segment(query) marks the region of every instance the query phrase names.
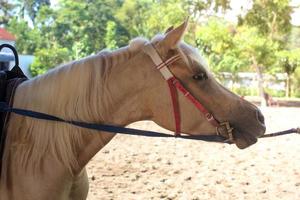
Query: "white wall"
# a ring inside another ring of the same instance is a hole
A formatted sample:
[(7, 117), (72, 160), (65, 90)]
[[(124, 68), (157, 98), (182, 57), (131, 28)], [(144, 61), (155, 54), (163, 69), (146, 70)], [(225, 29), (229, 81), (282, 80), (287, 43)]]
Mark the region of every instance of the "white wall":
[[(4, 44), (9, 44), (13, 46), (15, 46), (15, 42), (13, 41), (1, 40), (0, 38), (0, 45), (6, 43)], [(7, 48), (5, 48), (1, 50), (1, 52), (10, 53), (11, 53), (11, 50)]]
[[(29, 79), (31, 76), (29, 71), (29, 67), (32, 63), (34, 59), (34, 56), (30, 55), (19, 55), (19, 65), (22, 70)], [(5, 43), (10, 45), (15, 46), (15, 42), (13, 41), (0, 40), (0, 45)], [(6, 48), (5, 48), (0, 51), (3, 52), (8, 53), (13, 55), (12, 51), (10, 49)], [(14, 61), (13, 61), (11, 62), (10, 63), (10, 69), (15, 65)]]

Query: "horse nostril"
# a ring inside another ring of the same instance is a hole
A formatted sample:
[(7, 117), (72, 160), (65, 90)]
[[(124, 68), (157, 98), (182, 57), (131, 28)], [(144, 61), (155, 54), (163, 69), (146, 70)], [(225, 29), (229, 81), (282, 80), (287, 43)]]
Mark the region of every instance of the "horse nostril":
[(260, 123), (264, 125), (265, 124), (265, 120), (264, 117), (260, 111), (261, 110), (257, 110), (256, 115), (257, 119)]

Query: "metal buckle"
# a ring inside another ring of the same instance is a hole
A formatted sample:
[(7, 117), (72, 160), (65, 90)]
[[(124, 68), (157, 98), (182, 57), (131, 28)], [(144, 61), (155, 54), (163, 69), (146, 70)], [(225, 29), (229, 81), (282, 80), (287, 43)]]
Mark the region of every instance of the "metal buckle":
[[(207, 121), (211, 123), (211, 122), (215, 120), (214, 116), (210, 113), (206, 113), (205, 116)], [(221, 125), (221, 124), (220, 123), (220, 125)], [(215, 126), (216, 126), (216, 125), (215, 124)]]
[(224, 140), (224, 142), (233, 143), (234, 143), (235, 139), (234, 141), (233, 130), (233, 128), (231, 127), (229, 122), (222, 122), (219, 127), (216, 127), (216, 129), (217, 135), (218, 135), (222, 136), (218, 129), (218, 128), (223, 127), (225, 127), (226, 132), (228, 136), (228, 139)]

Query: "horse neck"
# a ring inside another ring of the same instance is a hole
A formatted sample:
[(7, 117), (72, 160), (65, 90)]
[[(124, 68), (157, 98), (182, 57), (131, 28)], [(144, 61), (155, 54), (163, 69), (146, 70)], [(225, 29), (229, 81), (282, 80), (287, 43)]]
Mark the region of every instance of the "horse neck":
[[(35, 110), (55, 115), (66, 119), (98, 123), (111, 124), (124, 126), (135, 121), (147, 119), (147, 115), (141, 100), (141, 92), (143, 89), (143, 85), (138, 83), (141, 73), (132, 71), (138, 67), (134, 62), (129, 62), (132, 55), (128, 52), (124, 51), (106, 55), (96, 55), (68, 64), (45, 75), (24, 83), (17, 89), (15, 99), (14, 106), (17, 107)], [(73, 127), (63, 124), (49, 126), (40, 125), (44, 130), (43, 142), (39, 140), (40, 129), (35, 131), (36, 123), (41, 123), (31, 119), (30, 118), (31, 128), (29, 127), (27, 132), (31, 132), (33, 140), (38, 140), (38, 142), (34, 141), (36, 148), (43, 148), (41, 155), (36, 155), (43, 160), (42, 152), (47, 152), (46, 146), (58, 152), (58, 159), (63, 161), (67, 167), (80, 169), (105, 145), (113, 138), (114, 134), (102, 132), (101, 134), (88, 134), (97, 132), (84, 129)], [(65, 151), (66, 146), (70, 146), (70, 150)], [(29, 152), (39, 152), (37, 149)], [(136, 77), (132, 78), (133, 73)], [(28, 135), (28, 133), (24, 133), (23, 135)], [(73, 158), (76, 154), (77, 158)]]
[[(132, 122), (140, 120), (144, 116), (136, 115), (132, 115), (134, 111), (140, 110), (140, 106), (139, 95), (142, 88), (141, 84), (137, 82), (139, 78), (132, 79), (132, 74), (140, 74), (133, 70), (136, 69), (133, 63), (125, 62), (133, 56), (126, 49), (122, 49), (115, 52), (108, 54), (91, 56), (86, 58), (66, 65), (47, 74), (27, 82), (19, 87), (17, 91), (15, 105), (23, 107), (30, 108), (69, 119), (101, 123), (103, 122), (120, 125), (126, 125)], [(21, 101), (17, 101), (19, 96), (22, 96)], [(28, 96), (28, 101), (25, 100)]]
[[(125, 51), (124, 53), (117, 52), (117, 55), (106, 56), (106, 62), (111, 63), (111, 67), (107, 68), (102, 78), (104, 79), (104, 87), (102, 89), (102, 105), (106, 108), (102, 111), (106, 112), (104, 123), (117, 125), (120, 126), (124, 126), (136, 121), (150, 119), (149, 112), (143, 102), (143, 93), (144, 87), (141, 83), (143, 73), (140, 64), (130, 61), (131, 56), (129, 51)], [(103, 147), (113, 138), (115, 134), (103, 132), (98, 135), (85, 135), (85, 143), (78, 156), (79, 170)], [(101, 93), (96, 96), (101, 96)], [(139, 69), (138, 72), (134, 70)]]

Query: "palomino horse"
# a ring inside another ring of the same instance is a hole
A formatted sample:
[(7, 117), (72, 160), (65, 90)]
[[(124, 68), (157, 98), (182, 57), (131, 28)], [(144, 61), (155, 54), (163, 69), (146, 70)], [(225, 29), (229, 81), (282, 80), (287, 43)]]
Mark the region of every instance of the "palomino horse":
[[(139, 38), (132, 41), (128, 46), (112, 52), (103, 52), (65, 65), (54, 69), (46, 74), (22, 83), (17, 89), (15, 96), (14, 107), (38, 111), (62, 117), (66, 119), (124, 126), (139, 120), (152, 120), (164, 128), (175, 131), (172, 106), (169, 94), (169, 89), (161, 73), (157, 70), (154, 62), (144, 50), (147, 40)], [(61, 123), (33, 119), (12, 114), (8, 126), (8, 133), (3, 160), (0, 188), (0, 200), (64, 200), (68, 199), (77, 200), (86, 199), (88, 191), (88, 181), (85, 166), (93, 156), (113, 138), (115, 134), (104, 132), (97, 132), (93, 131)], [(255, 106), (227, 90), (216, 81), (206, 67), (205, 63), (195, 49), (181, 41), (188, 22), (185, 22), (177, 28), (171, 28), (163, 35), (159, 35), (150, 40), (163, 61), (179, 54), (181, 58), (172, 63), (170, 70), (194, 96), (198, 100), (220, 121), (229, 121), (234, 129), (235, 144), (240, 148), (244, 148), (256, 142), (258, 137), (265, 133), (263, 116)], [(192, 135), (211, 135), (216, 134), (216, 130), (206, 119), (183, 95), (179, 94), (178, 100), (181, 116), (181, 132)]]

